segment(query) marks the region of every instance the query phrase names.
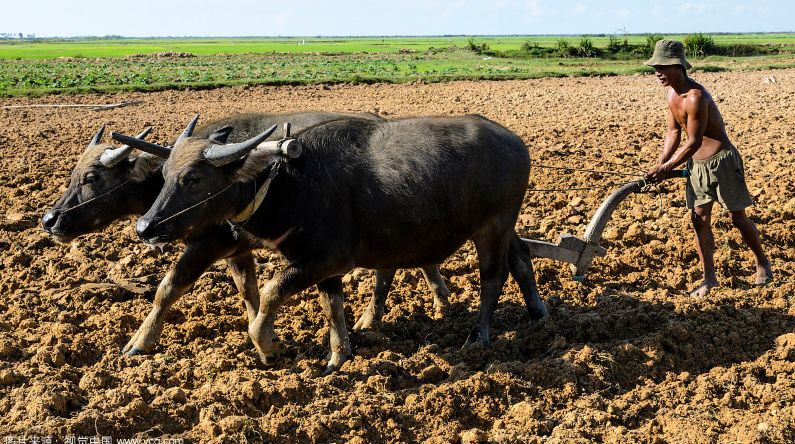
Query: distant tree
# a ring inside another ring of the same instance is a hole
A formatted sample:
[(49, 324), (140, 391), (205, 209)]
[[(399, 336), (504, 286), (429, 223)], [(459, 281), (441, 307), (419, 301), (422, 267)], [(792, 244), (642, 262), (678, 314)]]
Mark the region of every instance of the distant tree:
[(610, 35), (608, 38), (607, 51), (610, 53), (616, 53), (620, 51), (621, 49), (621, 44), (618, 38), (619, 37), (613, 36), (615, 35)]
[(583, 57), (592, 57), (597, 54), (595, 48), (591, 39), (583, 35), (579, 41), (578, 54)]
[(664, 40), (664, 36), (660, 34), (652, 33), (646, 35), (646, 47), (652, 52), (654, 48), (658, 40)]
[(480, 54), (489, 50), (488, 44), (484, 42), (480, 44), (476, 43), (473, 37), (470, 37), (467, 42), (467, 49), (477, 54)]
[(702, 57), (716, 53), (716, 46), (711, 36), (701, 33), (693, 33), (686, 36), (683, 43), (686, 51), (689, 56), (696, 57)]

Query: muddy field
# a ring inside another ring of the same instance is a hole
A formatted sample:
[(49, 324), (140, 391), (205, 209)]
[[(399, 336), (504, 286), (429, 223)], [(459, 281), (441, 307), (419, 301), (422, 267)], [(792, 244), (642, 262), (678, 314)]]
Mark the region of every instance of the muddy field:
[[(205, 121), (238, 111), (373, 111), (385, 116), (482, 114), (509, 127), (526, 141), (536, 162), (634, 173), (657, 157), (665, 127), (664, 91), (651, 76), (397, 85), (228, 88), (219, 90), (10, 99), (2, 104), (144, 101), (141, 105), (100, 112), (70, 109), (0, 110), (0, 436), (21, 435), (144, 437), (181, 437), (187, 441), (358, 442), (795, 442), (795, 178), (791, 164), (795, 154), (795, 71), (696, 74), (715, 95), (731, 136), (744, 156), (749, 185), (757, 205), (748, 212), (759, 226), (778, 280), (764, 289), (751, 286), (755, 262), (725, 213), (715, 208), (716, 264), (722, 285), (705, 301), (686, 296), (701, 279), (681, 182), (666, 183), (662, 194), (633, 195), (618, 209), (606, 232), (607, 256), (594, 262), (587, 284), (574, 283), (566, 264), (535, 260), (540, 289), (552, 316), (530, 330), (517, 286), (510, 279), (494, 319), (493, 349), (460, 349), (477, 314), (479, 280), (474, 249), (469, 243), (441, 266), (451, 291), (451, 308), (445, 319), (432, 319), (432, 298), (418, 270), (398, 272), (381, 331), (353, 333), (355, 357), (330, 377), (321, 375), (328, 331), (314, 292), (300, 293), (281, 310), (276, 330), (290, 350), (285, 361), (275, 369), (262, 368), (247, 335), (244, 307), (223, 264), (216, 265), (172, 308), (159, 348), (150, 356), (123, 357), (118, 353), (148, 312), (156, 284), (183, 247), (172, 244), (161, 254), (138, 242), (130, 219), (64, 245), (54, 243), (39, 227), (40, 216), (64, 189), (72, 166), (99, 125), (130, 133), (155, 124), (154, 140), (166, 141), (178, 133), (193, 113), (201, 112)], [(529, 192), (517, 228), (522, 236), (553, 241), (562, 233), (580, 234), (609, 188), (566, 192)], [(581, 172), (533, 169), (529, 189), (603, 185), (632, 178)], [(357, 270), (345, 278), (349, 327), (363, 309), (373, 287), (371, 271)], [(282, 265), (277, 255), (257, 253), (261, 285)], [(119, 287), (120, 279), (138, 286)]]

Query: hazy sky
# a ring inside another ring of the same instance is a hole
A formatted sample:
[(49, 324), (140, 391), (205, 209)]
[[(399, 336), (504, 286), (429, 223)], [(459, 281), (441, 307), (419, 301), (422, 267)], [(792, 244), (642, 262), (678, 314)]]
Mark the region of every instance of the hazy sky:
[(129, 0), (125, 1), (103, 0), (3, 0), (0, 6), (0, 32), (34, 33), (38, 36), (120, 35), (131, 36), (234, 36), (383, 35), (500, 34), (567, 34), (628, 32), (633, 33), (660, 32), (665, 33), (712, 32), (795, 31), (795, 0), (656, 1), (604, 0), (599, 1), (567, 0), (495, 0), (487, 1), (465, 0), (393, 0), (389, 1), (315, 0), (258, 1), (250, 0)]

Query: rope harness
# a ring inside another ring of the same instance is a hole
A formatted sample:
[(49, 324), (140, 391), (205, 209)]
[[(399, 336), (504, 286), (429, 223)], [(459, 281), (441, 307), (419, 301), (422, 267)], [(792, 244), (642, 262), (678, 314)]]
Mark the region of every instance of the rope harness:
[(183, 214), (205, 203), (218, 196), (236, 184), (234, 183), (229, 185), (221, 190), (198, 202), (197, 203), (177, 212), (157, 222), (154, 226), (157, 226)]
[[(587, 160), (594, 163), (620, 167), (629, 170), (636, 171), (635, 173), (612, 171), (604, 171), (592, 169), (547, 165), (530, 165), (535, 168), (568, 171), (580, 171), (603, 175), (625, 176), (639, 178), (637, 181), (639, 185), (641, 193), (645, 193), (650, 191), (654, 191), (658, 206), (658, 211), (662, 211), (663, 207), (662, 190), (659, 182), (655, 183), (651, 183), (647, 181), (645, 173), (641, 168), (635, 165), (592, 159)], [(609, 183), (609, 184), (581, 187), (559, 188), (549, 188), (543, 189), (539, 188), (527, 189), (528, 192), (563, 192), (612, 188), (625, 185), (624, 183)], [(688, 170), (681, 170), (675, 177), (688, 177)]]
[(128, 179), (120, 184), (92, 198), (86, 201), (80, 203), (74, 206), (68, 208), (60, 212), (61, 215), (68, 213), (68, 212), (93, 202), (97, 200), (105, 197), (109, 195), (115, 191), (128, 184), (131, 181)]
[[(267, 178), (261, 187), (257, 190), (257, 184), (254, 180), (255, 196), (245, 209), (236, 215), (226, 221), (229, 225), (235, 239), (238, 239), (242, 232), (244, 227), (263, 202), (272, 181), (277, 176), (282, 161), (277, 161), (273, 166)], [(154, 226), (157, 226), (182, 215), (198, 207), (219, 196), (235, 185), (237, 183), (232, 183), (217, 192), (198, 202), (163, 219), (157, 222)]]
[(281, 160), (272, 167), (268, 177), (258, 191), (257, 188), (256, 181), (254, 182), (255, 194), (254, 198), (244, 210), (232, 218), (227, 220), (234, 238), (238, 239), (242, 233), (245, 226), (253, 215), (259, 208), (268, 192), (271, 182), (276, 176), (281, 165)]
[[(584, 168), (559, 166), (539, 164), (531, 164), (531, 169), (534, 168), (554, 170), (587, 172), (602, 175), (611, 175), (616, 176), (640, 178), (645, 176), (644, 171), (637, 166), (614, 162), (592, 159), (587, 160), (592, 163), (614, 166), (618, 166), (624, 169), (636, 171), (632, 173), (616, 171), (608, 171)], [(607, 184), (582, 187), (556, 188), (539, 188), (527, 189), (528, 192), (558, 192), (575, 191), (599, 189), (610, 188), (622, 185), (624, 184), (612, 182)]]

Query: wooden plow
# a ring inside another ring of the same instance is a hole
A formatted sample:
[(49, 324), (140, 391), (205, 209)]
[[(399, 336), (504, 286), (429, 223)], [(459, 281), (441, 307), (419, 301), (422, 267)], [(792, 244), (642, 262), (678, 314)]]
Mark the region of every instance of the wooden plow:
[[(531, 256), (551, 259), (568, 263), (573, 273), (573, 280), (582, 282), (594, 258), (598, 256), (604, 256), (607, 250), (600, 245), (602, 234), (612, 214), (621, 202), (631, 194), (641, 192), (650, 184), (646, 179), (640, 179), (625, 184), (608, 196), (597, 209), (585, 231), (582, 239), (570, 234), (565, 234), (561, 236), (557, 244), (540, 240), (522, 239), (529, 248)], [(687, 170), (673, 170), (665, 178), (687, 177)]]

